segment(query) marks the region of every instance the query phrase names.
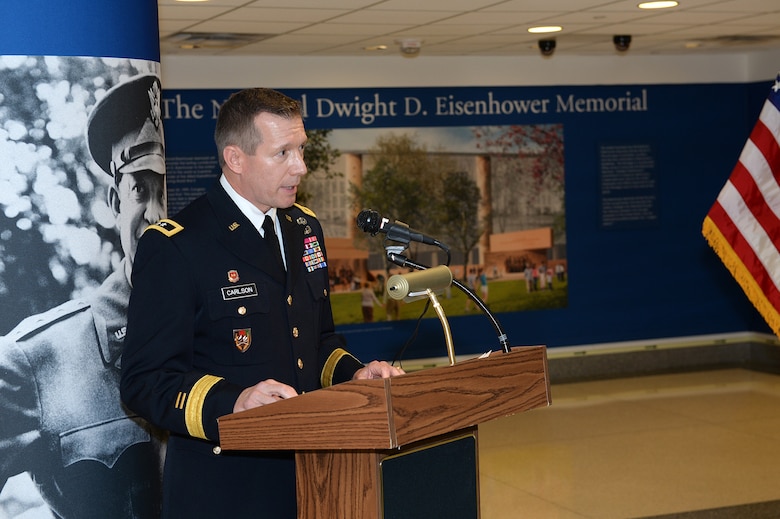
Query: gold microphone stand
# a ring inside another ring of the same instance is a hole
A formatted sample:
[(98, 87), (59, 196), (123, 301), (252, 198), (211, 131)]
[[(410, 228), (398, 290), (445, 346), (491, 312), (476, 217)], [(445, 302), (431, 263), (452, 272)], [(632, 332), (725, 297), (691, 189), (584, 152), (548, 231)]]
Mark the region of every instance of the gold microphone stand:
[(448, 357), (450, 365), (455, 365), (455, 357), (454, 348), (451, 331), (442, 306), (441, 306), (435, 293), (429, 287), (426, 292), (441, 323), (445, 337)]

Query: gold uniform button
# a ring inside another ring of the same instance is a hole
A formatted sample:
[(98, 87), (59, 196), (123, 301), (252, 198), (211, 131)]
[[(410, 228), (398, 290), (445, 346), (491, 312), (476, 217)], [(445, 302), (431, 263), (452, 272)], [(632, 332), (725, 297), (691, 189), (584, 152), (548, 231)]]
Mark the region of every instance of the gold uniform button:
[(299, 331), (297, 327), (293, 327), (292, 330), (292, 334), (294, 338), (298, 338), (299, 334)]
[(327, 297), (328, 293), (327, 289), (323, 289), (323, 295)]
[(287, 300), (288, 307), (292, 305), (292, 295), (288, 295)]
[(297, 362), (298, 367), (299, 369), (303, 369), (304, 364), (302, 360), (302, 359), (299, 358)]
[(237, 311), (239, 315), (245, 315), (247, 311), (246, 307), (242, 306), (240, 306)]
[(221, 454), (221, 447), (219, 446), (215, 446), (212, 450), (213, 454), (217, 455)]

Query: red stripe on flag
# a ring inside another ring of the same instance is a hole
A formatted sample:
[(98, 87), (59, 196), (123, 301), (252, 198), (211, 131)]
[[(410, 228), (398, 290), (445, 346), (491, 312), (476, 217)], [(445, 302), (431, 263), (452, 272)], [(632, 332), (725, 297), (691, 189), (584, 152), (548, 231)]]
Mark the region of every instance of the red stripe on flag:
[[(761, 152), (770, 168), (773, 176), (776, 182), (780, 179), (778, 175), (780, 175), (780, 148), (778, 144), (776, 133), (780, 132), (780, 128), (771, 129), (766, 126), (763, 121), (759, 119), (756, 124), (751, 133), (750, 139)], [(776, 111), (775, 107), (768, 102), (766, 110)]]
[(740, 161), (735, 168), (729, 180), (739, 193), (746, 206), (751, 212), (756, 220), (770, 237), (780, 237), (780, 220), (775, 213), (769, 206), (766, 200), (756, 184), (755, 179), (746, 168), (744, 164)]
[[(741, 275), (749, 275), (763, 292), (767, 300), (774, 308), (776, 312), (780, 313), (780, 292), (772, 281), (770, 273), (766, 270), (753, 249), (720, 204), (716, 202), (711, 209), (708, 215), (726, 240), (741, 263), (744, 270)], [(736, 272), (731, 272), (736, 276)]]

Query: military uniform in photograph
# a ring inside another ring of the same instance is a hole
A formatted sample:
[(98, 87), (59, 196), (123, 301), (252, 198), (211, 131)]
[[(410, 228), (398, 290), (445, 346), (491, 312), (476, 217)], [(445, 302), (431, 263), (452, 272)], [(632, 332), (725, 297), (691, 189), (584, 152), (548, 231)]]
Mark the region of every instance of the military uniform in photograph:
[(125, 329), (126, 310), (130, 289), (123, 270), (113, 273), (90, 300), (68, 302), (47, 312), (25, 319), (0, 342), (0, 485), (11, 476), (27, 471), (37, 484), (45, 500), (57, 516), (68, 518), (141, 517), (153, 518), (158, 516), (161, 467), (158, 443), (148, 424), (123, 407), (119, 398), (120, 358)]

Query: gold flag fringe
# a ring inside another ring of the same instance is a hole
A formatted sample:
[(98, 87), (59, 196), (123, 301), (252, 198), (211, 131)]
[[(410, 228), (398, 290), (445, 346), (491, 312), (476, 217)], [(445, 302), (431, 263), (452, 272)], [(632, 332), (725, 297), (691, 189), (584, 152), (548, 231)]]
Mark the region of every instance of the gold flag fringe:
[(741, 287), (749, 299), (776, 335), (780, 338), (780, 314), (769, 301), (749, 271), (714, 222), (707, 216), (703, 222), (702, 233), (709, 244)]

